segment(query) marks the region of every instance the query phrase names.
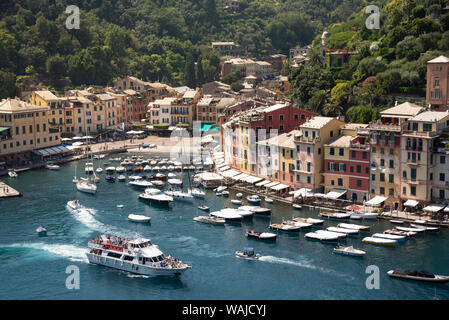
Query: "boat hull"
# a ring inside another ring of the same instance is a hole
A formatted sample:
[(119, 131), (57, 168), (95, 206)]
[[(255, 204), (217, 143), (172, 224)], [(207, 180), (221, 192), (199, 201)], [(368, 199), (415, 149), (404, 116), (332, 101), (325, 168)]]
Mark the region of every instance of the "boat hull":
[(158, 268), (147, 265), (143, 265), (108, 257), (106, 257), (94, 254), (88, 252), (86, 255), (88, 259), (89, 263), (108, 267), (141, 275), (152, 276), (174, 276), (182, 274), (188, 268), (178, 269)]

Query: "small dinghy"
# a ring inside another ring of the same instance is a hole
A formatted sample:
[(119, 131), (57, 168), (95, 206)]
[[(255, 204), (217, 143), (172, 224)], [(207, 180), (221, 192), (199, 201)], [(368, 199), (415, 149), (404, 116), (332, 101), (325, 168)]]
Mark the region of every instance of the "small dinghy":
[(200, 205), (199, 207), (198, 205), (198, 209), (204, 211), (208, 211), (211, 209), (209, 207), (204, 205)]
[(216, 225), (224, 225), (226, 221), (225, 220), (225, 219), (212, 216), (198, 216), (193, 218), (194, 221), (204, 223)]
[(18, 176), (18, 175), (15, 171), (11, 170), (12, 171), (8, 171), (8, 173), (9, 177), (13, 178), (17, 178)]
[(141, 222), (146, 223), (150, 222), (151, 218), (152, 217), (149, 217), (142, 215), (131, 214), (127, 216), (130, 221), (137, 222)]
[(123, 208), (125, 206), (123, 205), (117, 205), (117, 208)]
[(342, 233), (349, 235), (356, 235), (360, 232), (357, 230), (353, 229), (349, 229), (334, 227), (329, 227), (325, 230), (333, 232)]
[(98, 173), (102, 173), (103, 171), (103, 169), (101, 168), (97, 168), (96, 171)]
[(117, 178), (118, 181), (125, 181), (126, 180), (126, 176), (122, 175), (119, 175)]
[(229, 197), (229, 191), (226, 190), (222, 192), (222, 196), (225, 197)]
[(111, 175), (107, 175), (105, 179), (107, 180), (105, 181), (111, 182), (115, 182), (115, 177)]
[(352, 215), (348, 213), (329, 212), (321, 212), (318, 214), (322, 217), (329, 219), (334, 219), (338, 220), (347, 219)]
[(421, 225), (411, 224), (410, 225), (411, 227), (419, 229), (423, 229), (424, 231), (435, 232), (439, 232), (439, 227), (430, 227)]
[(335, 235), (321, 233), (315, 232), (310, 232), (305, 234), (305, 238), (311, 240), (316, 240), (326, 242), (334, 242), (338, 241), (339, 237), (340, 236), (333, 234)]
[(390, 223), (396, 224), (400, 224), (400, 225), (404, 224), (404, 221), (400, 220), (389, 220)]
[(243, 196), (243, 194), (241, 193), (237, 193), (236, 196), (237, 199), (241, 199)]
[(399, 278), (404, 279), (420, 281), (429, 282), (441, 283), (445, 283), (449, 282), (449, 276), (439, 275), (437, 275), (425, 270), (410, 270), (394, 269), (396, 270), (391, 270), (386, 273), (391, 277)]
[(266, 197), (264, 198), (266, 199), (264, 199), (266, 203), (273, 203), (273, 199)]
[(50, 170), (59, 170), (60, 168), (60, 166), (58, 165), (52, 164), (48, 164), (47, 166), (46, 164), (46, 168)]
[(237, 199), (233, 199), (232, 198), (231, 203), (237, 205), (241, 205), (242, 204), (242, 200)]
[(302, 208), (302, 206), (297, 204), (293, 204), (292, 207), (297, 210), (301, 210)]
[(378, 245), (390, 246), (394, 246), (398, 243), (397, 242), (396, 240), (380, 238), (372, 237), (366, 237), (362, 239), (362, 242)]
[(353, 224), (341, 223), (337, 225), (337, 226), (341, 228), (352, 229), (359, 230), (361, 232), (368, 232), (370, 231), (370, 227), (368, 226)]
[(257, 254), (255, 253), (253, 248), (246, 247), (241, 250), (235, 252), (236, 256), (237, 257), (246, 259), (251, 260), (257, 260), (260, 258), (260, 254)]
[(276, 241), (277, 235), (273, 233), (265, 232), (256, 232), (253, 230), (246, 230), (246, 236), (251, 238), (255, 238), (261, 240), (272, 241)]
[(257, 195), (251, 195), (247, 197), (247, 201), (252, 204), (255, 205), (259, 205), (261, 200), (259, 196)]
[(47, 231), (48, 230), (41, 226), (37, 228), (36, 231), (39, 235), (46, 235)]
[(425, 229), (421, 228), (417, 228), (401, 227), (396, 227), (394, 228), (401, 231), (412, 232), (420, 233), (425, 231)]
[(333, 252), (336, 253), (344, 255), (354, 256), (358, 257), (362, 257), (367, 253), (364, 251), (353, 248), (352, 244), (351, 246), (344, 247), (346, 246), (338, 246), (335, 248), (334, 248)]

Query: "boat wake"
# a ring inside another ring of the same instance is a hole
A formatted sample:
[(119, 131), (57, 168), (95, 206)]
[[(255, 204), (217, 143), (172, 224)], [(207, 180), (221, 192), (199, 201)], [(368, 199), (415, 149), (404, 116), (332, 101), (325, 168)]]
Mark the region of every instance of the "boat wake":
[(176, 238), (168, 238), (169, 241), (177, 243), (177, 248), (181, 250), (197, 256), (204, 256), (214, 258), (219, 258), (225, 255), (212, 251), (210, 245), (204, 243), (200, 243), (198, 239), (194, 237), (188, 236), (181, 236)]
[(142, 236), (131, 231), (127, 232), (123, 232), (123, 231), (117, 228), (106, 225), (99, 221), (93, 216), (98, 212), (94, 209), (84, 207), (80, 209), (76, 210), (70, 209), (72, 208), (67, 207), (74, 217), (74, 218), (85, 226), (90, 229), (98, 232), (107, 234), (111, 234), (122, 237), (140, 237)]
[(39, 243), (17, 243), (5, 246), (5, 247), (16, 248), (24, 248), (37, 250), (41, 250), (49, 253), (55, 255), (65, 258), (67, 258), (72, 261), (81, 262), (88, 262), (86, 255), (86, 248), (77, 247), (73, 245), (57, 244), (47, 244), (37, 242)]

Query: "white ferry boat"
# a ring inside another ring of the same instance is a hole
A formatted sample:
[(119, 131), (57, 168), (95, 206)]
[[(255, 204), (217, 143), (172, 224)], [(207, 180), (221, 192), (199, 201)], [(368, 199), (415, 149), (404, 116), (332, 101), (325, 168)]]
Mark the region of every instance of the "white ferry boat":
[(135, 240), (106, 235), (102, 235), (88, 242), (88, 247), (91, 249), (86, 253), (89, 263), (101, 265), (138, 274), (150, 276), (166, 276), (179, 275), (191, 267), (184, 262), (169, 256), (167, 257), (159, 250), (158, 246), (151, 243), (149, 239), (139, 238)]

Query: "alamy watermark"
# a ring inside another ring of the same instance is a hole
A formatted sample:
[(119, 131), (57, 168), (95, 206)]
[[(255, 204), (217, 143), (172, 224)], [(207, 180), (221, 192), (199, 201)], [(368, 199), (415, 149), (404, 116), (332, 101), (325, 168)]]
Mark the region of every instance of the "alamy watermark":
[(368, 290), (370, 290), (374, 289), (379, 290), (380, 288), (380, 271), (378, 266), (374, 265), (370, 265), (366, 267), (365, 273), (370, 275), (366, 278), (365, 285)]
[(65, 13), (69, 14), (69, 15), (66, 20), (65, 24), (67, 29), (71, 30), (74, 29), (80, 29), (80, 12), (79, 7), (78, 7), (74, 5), (70, 5), (66, 7)]
[(70, 275), (66, 278), (65, 284), (67, 289), (72, 290), (79, 290), (80, 288), (80, 271), (78, 266), (74, 265), (70, 265), (66, 267), (65, 273)]
[(380, 12), (379, 7), (378, 7), (374, 5), (370, 5), (365, 9), (365, 13), (369, 15), (365, 21), (365, 24), (366, 28), (371, 30), (376, 29), (380, 29)]

